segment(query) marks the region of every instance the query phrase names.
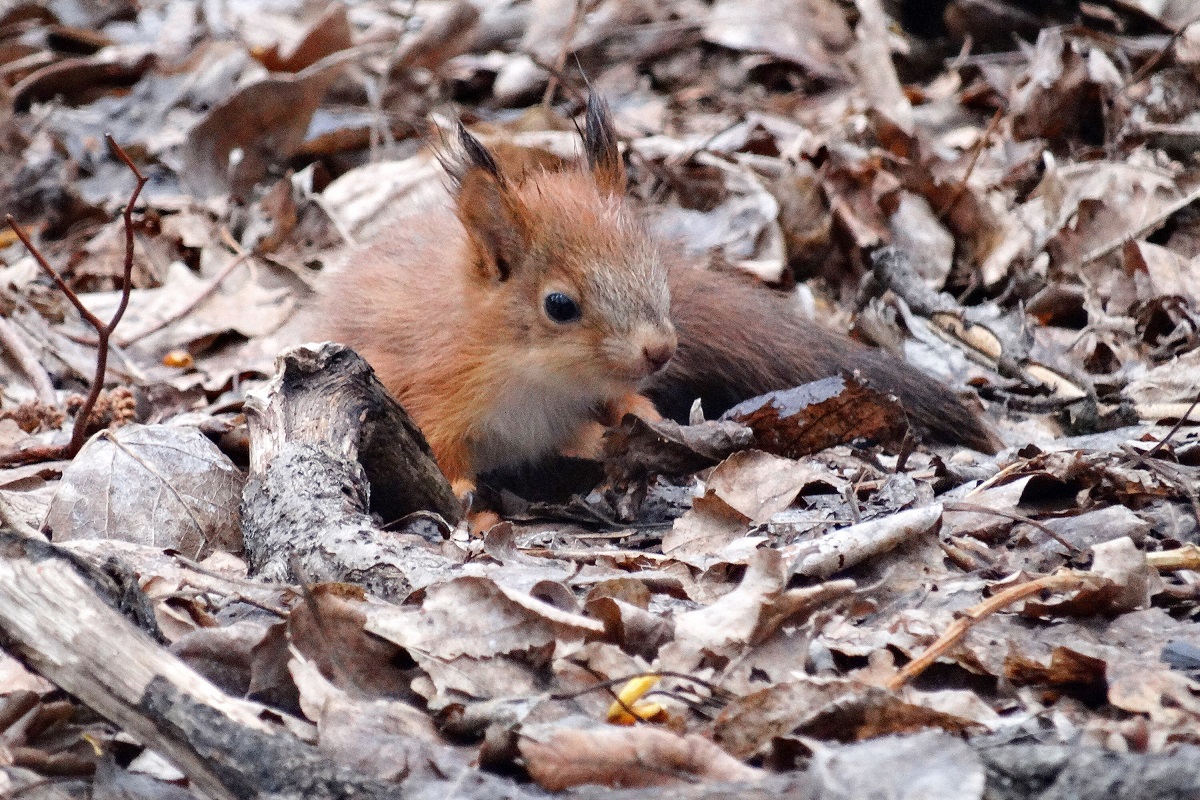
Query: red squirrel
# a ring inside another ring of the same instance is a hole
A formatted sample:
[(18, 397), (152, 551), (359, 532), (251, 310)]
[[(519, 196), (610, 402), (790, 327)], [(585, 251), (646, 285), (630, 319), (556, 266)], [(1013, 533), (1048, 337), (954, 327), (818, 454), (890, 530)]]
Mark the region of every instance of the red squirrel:
[(479, 474), (557, 454), (595, 455), (603, 430), (628, 413), (658, 420), (655, 401), (686, 411), (693, 397), (702, 397), (709, 415), (758, 394), (857, 369), (871, 384), (896, 394), (912, 420), (939, 439), (994, 453), (997, 441), (984, 422), (939, 382), (891, 356), (797, 317), (781, 294), (735, 274), (692, 267), (646, 229), (624, 198), (626, 176), (607, 106), (595, 96), (588, 101), (583, 134), (586, 165), (541, 159), (506, 144), (489, 149), (459, 125), (460, 156), (446, 164), (454, 185), (452, 208), (433, 208), (400, 221), (354, 258), (326, 291), (321, 310), (322, 334), (356, 348), (422, 429), (441, 468), (460, 495), (470, 490)]

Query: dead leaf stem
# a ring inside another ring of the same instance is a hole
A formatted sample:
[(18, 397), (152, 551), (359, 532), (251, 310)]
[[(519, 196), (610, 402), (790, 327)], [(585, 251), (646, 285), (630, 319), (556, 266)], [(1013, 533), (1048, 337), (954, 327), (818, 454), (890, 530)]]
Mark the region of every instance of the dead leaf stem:
[(252, 253), (242, 250), (190, 301), (174, 312), (146, 329), (133, 333), (117, 342), (118, 347), (125, 348), (178, 322), (190, 314), (209, 297), (214, 293), (236, 268), (245, 262), (251, 257)]
[(1148, 76), (1176, 43), (1187, 31), (1193, 23), (1200, 22), (1200, 13), (1186, 23), (1173, 30), (1171, 35), (1160, 49), (1139, 68), (1121, 88), (1117, 93), (1117, 97), (1124, 95), (1128, 90), (1142, 81)]
[(1143, 455), (1147, 458), (1156, 457), (1159, 452), (1163, 449), (1180, 429), (1184, 423), (1189, 421), (1190, 415), (1200, 403), (1200, 393), (1198, 393), (1186, 411), (1162, 439)]
[(975, 169), (979, 159), (991, 138), (995, 133), (1004, 114), (1004, 108), (998, 108), (984, 131), (974, 146), (966, 169), (953, 195), (943, 208), (938, 212), (937, 217), (939, 221), (944, 221), (955, 208), (965, 194), (968, 186), (968, 182)]
[(1045, 524), (1024, 515), (1004, 510), (992, 508), (978, 504), (962, 502), (947, 502), (943, 504), (945, 511), (986, 514), (992, 514), (1030, 525), (1045, 533), (1073, 554), (1081, 553), (1080, 549)]

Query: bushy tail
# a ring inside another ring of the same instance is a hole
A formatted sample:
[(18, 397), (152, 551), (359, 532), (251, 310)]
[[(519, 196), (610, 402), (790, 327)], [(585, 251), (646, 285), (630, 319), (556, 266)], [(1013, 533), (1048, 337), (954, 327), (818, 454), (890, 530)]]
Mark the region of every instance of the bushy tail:
[(671, 269), (672, 317), (680, 339), (674, 359), (643, 388), (664, 415), (684, 422), (694, 399), (700, 397), (707, 416), (714, 418), (738, 402), (760, 394), (843, 373), (858, 372), (870, 387), (896, 395), (917, 429), (940, 441), (963, 445), (992, 454), (999, 448), (999, 441), (980, 416), (968, 408), (942, 383), (887, 353), (798, 318), (785, 297), (736, 274), (679, 267)]

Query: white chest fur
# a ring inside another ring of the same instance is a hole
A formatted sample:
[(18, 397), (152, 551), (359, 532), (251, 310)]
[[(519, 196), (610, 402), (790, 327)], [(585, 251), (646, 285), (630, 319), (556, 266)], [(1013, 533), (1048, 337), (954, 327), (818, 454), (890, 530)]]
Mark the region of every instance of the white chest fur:
[(592, 392), (582, 392), (580, 386), (564, 380), (554, 385), (521, 382), (508, 388), (491, 402), (488, 414), (483, 418), (471, 437), (472, 462), (476, 471), (480, 473), (502, 466), (529, 462), (556, 452), (574, 439), (581, 425), (595, 418), (595, 412), (605, 400)]

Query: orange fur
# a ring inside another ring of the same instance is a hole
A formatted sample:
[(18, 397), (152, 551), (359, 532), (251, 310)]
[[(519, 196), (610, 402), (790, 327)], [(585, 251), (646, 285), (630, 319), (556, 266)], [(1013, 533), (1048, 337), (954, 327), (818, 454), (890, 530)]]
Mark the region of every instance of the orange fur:
[[(561, 452), (590, 456), (600, 454), (604, 426), (616, 424), (626, 412), (656, 420), (667, 402), (683, 401), (684, 418), (691, 396), (702, 396), (710, 416), (739, 399), (853, 369), (899, 397), (912, 418), (942, 438), (992, 450), (997, 443), (985, 424), (939, 383), (895, 359), (795, 317), (780, 296), (740, 278), (674, 264), (624, 205), (620, 192), (625, 177), (605, 108), (593, 102), (588, 109), (586, 170), (547, 158), (524, 157), (510, 145), (490, 151), (464, 131), (459, 132), (464, 158), (449, 166), (457, 187), (453, 203), (398, 221), (385, 235), (357, 255), (326, 292), (320, 310), (323, 335), (357, 348), (422, 429), (441, 467), (461, 496), (472, 489), (479, 473)], [(547, 304), (551, 294), (564, 294), (576, 304), (581, 316), (568, 322), (553, 319)]]
[[(461, 131), (465, 160), (451, 167), (458, 186), (452, 207), (433, 209), (405, 220), (354, 259), (324, 300), (322, 333), (357, 348), (421, 428), (446, 476), (460, 484), (491, 468), (528, 461), (577, 446), (589, 424), (610, 418), (612, 405), (623, 403), (675, 348), (666, 272), (655, 242), (613, 192), (614, 180), (623, 179), (607, 116), (592, 109), (589, 134), (608, 132), (589, 144), (603, 150), (592, 169), (546, 169), (524, 165), (520, 171), (501, 171), (492, 152)], [(552, 319), (545, 303), (552, 293), (568, 297), (580, 310), (580, 318), (565, 322)], [(644, 414), (654, 411), (644, 397), (638, 406)], [(506, 163), (516, 157), (502, 150)]]

